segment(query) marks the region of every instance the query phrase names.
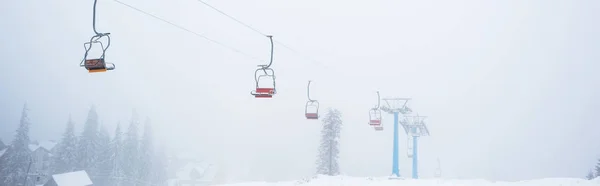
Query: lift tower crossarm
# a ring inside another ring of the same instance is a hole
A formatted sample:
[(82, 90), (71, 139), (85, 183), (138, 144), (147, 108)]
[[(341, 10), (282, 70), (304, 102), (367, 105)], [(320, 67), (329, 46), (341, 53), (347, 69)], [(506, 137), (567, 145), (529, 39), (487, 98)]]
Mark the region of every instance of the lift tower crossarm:
[(400, 119), (400, 123), (403, 127), (407, 136), (430, 136), (429, 131), (424, 121), (427, 117), (428, 116), (421, 116), (417, 115), (415, 116), (406, 116), (401, 121)]
[(395, 113), (399, 113), (406, 114), (410, 113), (413, 111), (407, 105), (408, 101), (413, 100), (410, 98), (384, 98), (383, 100), (385, 101), (385, 105), (381, 106), (381, 110), (382, 110), (391, 114)]

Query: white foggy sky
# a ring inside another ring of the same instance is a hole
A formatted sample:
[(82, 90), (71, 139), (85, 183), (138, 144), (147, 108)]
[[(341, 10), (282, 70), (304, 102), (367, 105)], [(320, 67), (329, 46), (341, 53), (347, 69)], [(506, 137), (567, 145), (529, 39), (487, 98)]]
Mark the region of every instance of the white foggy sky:
[[(215, 161), (221, 159), (232, 181), (259, 180), (290, 180), (312, 175), (319, 137), (320, 122), (303, 119), (307, 80), (313, 80), (311, 97), (320, 101), (322, 111), (331, 106), (342, 111), (344, 123), (341, 146), (341, 167), (344, 174), (355, 176), (386, 176), (391, 174), (392, 115), (384, 114), (385, 132), (375, 132), (367, 125), (368, 111), (376, 102), (376, 90), (384, 97), (411, 97), (412, 110), (426, 116), (432, 136), (419, 139), (420, 177), (432, 177), (438, 156), (441, 160), (443, 176), (450, 178), (482, 178), (496, 180), (515, 180), (548, 177), (582, 177), (600, 155), (600, 146), (596, 142), (600, 125), (593, 116), (600, 105), (599, 77), (600, 41), (598, 21), (600, 1), (587, 0), (474, 1), (344, 1), (206, 0), (212, 5), (318, 61), (314, 62), (276, 44), (273, 67), (277, 77), (278, 94), (271, 100), (256, 100), (249, 93), (254, 87), (253, 72), (258, 62), (109, 0), (98, 0), (97, 30), (111, 33), (112, 42), (105, 59), (116, 64), (116, 71), (91, 75), (78, 65), (84, 53), (83, 45), (92, 35), (92, 1), (61, 0), (53, 1), (0, 1), (0, 138), (9, 143), (17, 126), (23, 104), (27, 101), (30, 111), (32, 140), (59, 139), (70, 113), (80, 130), (91, 105), (95, 103), (103, 124), (112, 132), (118, 122), (127, 127), (134, 107), (142, 118), (150, 117), (156, 134), (174, 149), (187, 148)], [(269, 40), (194, 0), (121, 0), (126, 3), (190, 29), (263, 60), (268, 60)], [(411, 160), (406, 157), (406, 136), (400, 135), (400, 174), (410, 176)]]

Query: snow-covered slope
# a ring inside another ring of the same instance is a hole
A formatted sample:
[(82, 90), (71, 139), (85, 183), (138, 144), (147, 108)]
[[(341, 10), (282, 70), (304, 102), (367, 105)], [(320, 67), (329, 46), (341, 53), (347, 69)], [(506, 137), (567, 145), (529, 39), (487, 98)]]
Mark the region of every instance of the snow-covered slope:
[(593, 180), (589, 180), (573, 178), (552, 178), (512, 182), (494, 182), (483, 180), (455, 180), (433, 179), (424, 179), (414, 180), (410, 179), (400, 180), (390, 180), (387, 178), (365, 178), (342, 176), (335, 176), (331, 177), (325, 176), (321, 176), (314, 178), (295, 181), (271, 183), (263, 182), (254, 182), (220, 185), (223, 186), (300, 186), (400, 186), (479, 186), (600, 186), (600, 178)]

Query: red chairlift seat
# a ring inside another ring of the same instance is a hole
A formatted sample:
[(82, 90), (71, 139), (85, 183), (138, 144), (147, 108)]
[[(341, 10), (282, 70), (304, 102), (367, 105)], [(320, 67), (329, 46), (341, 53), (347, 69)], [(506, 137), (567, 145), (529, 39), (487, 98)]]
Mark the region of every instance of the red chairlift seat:
[(256, 88), (256, 91), (253, 93), (252, 93), (255, 97), (256, 98), (272, 98), (274, 93), (274, 88)]
[[(114, 64), (110, 63), (106, 63), (104, 59), (102, 58), (98, 59), (86, 59), (85, 62), (84, 66), (88, 71), (90, 73), (105, 72), (108, 70), (114, 70), (115, 68)], [(107, 66), (107, 64), (109, 64), (112, 66)]]
[(319, 117), (318, 118), (318, 113), (306, 113), (305, 115), (307, 119), (318, 119)]
[[(260, 68), (255, 71), (255, 72), (256, 89), (250, 93), (256, 97), (254, 98), (272, 98), (275, 93), (276, 95), (275, 84), (275, 77), (274, 72), (273, 70), (269, 68), (265, 68), (265, 69)], [(266, 77), (270, 77), (272, 81), (273, 85), (272, 87), (259, 87), (259, 83), (262, 78), (268, 78)], [(266, 74), (261, 75), (257, 75), (259, 71), (264, 71), (265, 73)], [(271, 75), (266, 72), (271, 71)]]

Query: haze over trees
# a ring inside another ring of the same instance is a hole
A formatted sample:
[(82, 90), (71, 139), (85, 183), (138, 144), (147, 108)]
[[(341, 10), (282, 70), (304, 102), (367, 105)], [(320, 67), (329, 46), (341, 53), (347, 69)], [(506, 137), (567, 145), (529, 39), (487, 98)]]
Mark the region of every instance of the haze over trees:
[[(156, 149), (150, 120), (146, 119), (142, 137), (138, 136), (139, 121), (137, 113), (133, 110), (132, 119), (125, 135), (122, 131), (120, 124), (116, 127), (114, 136), (110, 136), (107, 128), (99, 123), (99, 116), (93, 105), (89, 111), (83, 130), (80, 135), (75, 134), (75, 123), (69, 115), (64, 132), (56, 145), (54, 154), (50, 160), (50, 171), (43, 174), (50, 175), (82, 170), (85, 170), (95, 185), (102, 186), (118, 186), (167, 185), (167, 161), (164, 149)], [(37, 176), (31, 170), (32, 152), (29, 148), (30, 141), (29, 130), (30, 123), (26, 104), (23, 109), (21, 119), (13, 141), (9, 144), (5, 153), (0, 156), (0, 186), (33, 186)]]

